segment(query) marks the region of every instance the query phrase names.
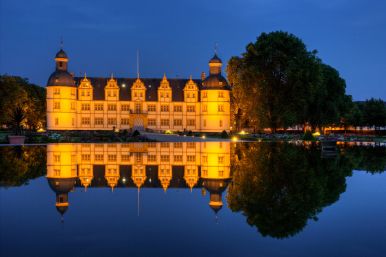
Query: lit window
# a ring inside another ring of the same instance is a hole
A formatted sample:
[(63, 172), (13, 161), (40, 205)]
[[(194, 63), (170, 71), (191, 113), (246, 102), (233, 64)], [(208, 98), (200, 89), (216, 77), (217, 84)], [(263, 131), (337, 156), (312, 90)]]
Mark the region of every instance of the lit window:
[(218, 105), (218, 112), (224, 112), (224, 106), (222, 105)]
[(116, 111), (116, 105), (114, 104), (108, 104), (108, 111)]
[(174, 119), (173, 124), (175, 126), (182, 126), (182, 120), (180, 119)]
[(187, 112), (195, 112), (195, 106), (187, 106)]
[(55, 109), (59, 110), (60, 108), (60, 102), (54, 102), (54, 109)]
[(95, 120), (95, 125), (103, 125), (104, 123), (104, 119), (101, 117), (96, 117)]
[(182, 112), (182, 106), (181, 105), (178, 105), (174, 106), (174, 112)]
[(187, 122), (187, 126), (195, 126), (195, 119), (188, 119)]
[(148, 126), (156, 126), (156, 120), (154, 119), (148, 119)]

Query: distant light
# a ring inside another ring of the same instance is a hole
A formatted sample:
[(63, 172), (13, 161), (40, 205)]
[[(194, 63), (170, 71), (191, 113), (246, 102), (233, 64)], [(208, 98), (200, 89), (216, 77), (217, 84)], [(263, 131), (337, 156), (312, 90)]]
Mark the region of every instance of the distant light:
[(207, 137), (204, 135), (203, 134), (202, 139), (205, 139)]
[(235, 135), (234, 138), (233, 136), (231, 140), (234, 142), (237, 142), (238, 140), (238, 139)]
[(246, 135), (248, 133), (243, 130), (242, 131), (238, 133), (241, 135)]
[(150, 183), (152, 181), (150, 177), (149, 180)]
[(126, 86), (126, 84), (123, 83), (122, 86), (124, 89)]
[(125, 184), (126, 181), (126, 178), (124, 177), (123, 176), (122, 180)]
[(40, 128), (36, 131), (39, 133), (42, 133), (47, 131), (42, 128)]
[(316, 132), (312, 134), (314, 137), (319, 137), (320, 136), (320, 132)]

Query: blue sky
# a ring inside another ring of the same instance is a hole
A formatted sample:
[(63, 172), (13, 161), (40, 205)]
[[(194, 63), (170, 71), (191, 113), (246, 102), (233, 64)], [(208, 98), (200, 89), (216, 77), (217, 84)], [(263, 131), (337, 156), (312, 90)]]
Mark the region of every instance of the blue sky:
[(0, 72), (29, 78), (31, 82), (45, 86), (48, 77), (54, 68), (53, 58), (60, 45), (60, 37), (64, 38), (64, 48), (70, 58), (69, 69), (77, 75), (86, 73), (91, 76), (109, 76), (113, 72), (116, 76), (133, 77), (136, 73), (136, 50), (140, 50), (140, 72), (142, 77), (161, 77), (164, 72), (170, 77), (199, 77), (201, 72), (208, 70), (207, 61), (213, 54), (214, 44), (218, 41), (220, 57), (226, 62), (231, 56), (242, 54), (247, 43), (254, 41), (260, 33), (281, 30), (290, 32), (301, 38), (310, 50), (317, 49), (320, 57), (326, 63), (336, 68), (347, 83), (347, 92), (353, 95), (354, 100), (361, 100), (372, 97), (386, 99), (386, 84), (384, 79), (386, 71), (386, 1), (358, 0), (336, 0), (332, 1), (306, 0), (281, 1), (277, 0), (196, 0), (192, 1), (174, 0), (153, 1), (147, 0), (136, 1), (120, 0), (101, 1), (61, 0), (0, 0)]

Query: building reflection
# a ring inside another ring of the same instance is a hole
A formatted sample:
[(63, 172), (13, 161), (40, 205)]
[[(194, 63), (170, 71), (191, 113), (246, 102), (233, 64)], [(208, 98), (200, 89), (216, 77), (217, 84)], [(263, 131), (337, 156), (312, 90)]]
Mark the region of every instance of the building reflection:
[(231, 160), (231, 146), (229, 142), (176, 142), (172, 143), (164, 142), (159, 143), (152, 142), (148, 143), (106, 144), (51, 144), (47, 146), (47, 177), (50, 187), (56, 194), (56, 208), (62, 216), (69, 207), (69, 193), (77, 187), (86, 189), (96, 187), (104, 187), (112, 189), (118, 188), (137, 188), (139, 193), (141, 188), (163, 188), (164, 192), (171, 188), (186, 188), (191, 190), (195, 188), (202, 188), (203, 192), (209, 192), (209, 205), (216, 214), (223, 207), (222, 194), (228, 186), (231, 176), (230, 166)]

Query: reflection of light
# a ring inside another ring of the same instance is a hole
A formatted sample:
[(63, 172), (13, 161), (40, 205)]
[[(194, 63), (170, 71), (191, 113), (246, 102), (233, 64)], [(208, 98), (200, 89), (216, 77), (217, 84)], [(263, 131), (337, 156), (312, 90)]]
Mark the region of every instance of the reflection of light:
[(123, 176), (122, 180), (125, 184), (126, 181), (126, 178), (124, 177)]
[(119, 132), (119, 129), (117, 128), (113, 131), (118, 132)]
[(37, 131), (37, 132), (41, 133), (46, 132), (43, 128), (39, 128)]
[(318, 132), (316, 132), (312, 134), (315, 138), (316, 137), (320, 136), (320, 133)]
[(204, 135), (203, 134), (202, 139), (205, 139), (207, 137)]
[(165, 133), (166, 134), (172, 134), (174, 133), (170, 130), (166, 130)]
[(150, 183), (152, 181), (150, 177), (149, 180)]
[(248, 134), (243, 130), (238, 134), (243, 135)]
[(231, 141), (232, 140), (234, 142), (238, 141), (238, 139), (236, 136), (232, 137)]

